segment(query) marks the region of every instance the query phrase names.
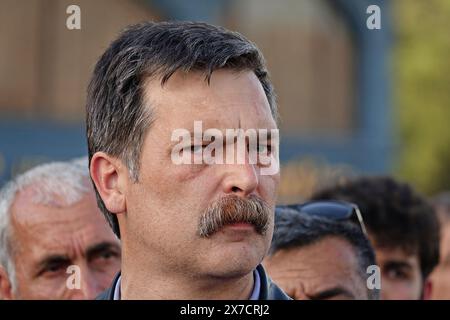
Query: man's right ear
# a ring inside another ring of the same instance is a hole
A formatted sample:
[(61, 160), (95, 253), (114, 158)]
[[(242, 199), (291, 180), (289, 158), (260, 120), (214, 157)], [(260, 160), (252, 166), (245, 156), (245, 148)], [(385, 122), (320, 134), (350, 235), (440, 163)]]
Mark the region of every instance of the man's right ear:
[(125, 192), (129, 177), (127, 168), (119, 159), (110, 156), (103, 152), (97, 152), (92, 157), (90, 165), (90, 174), (98, 192), (108, 210), (112, 213), (119, 214), (126, 211), (126, 205)]
[(0, 266), (0, 300), (12, 300), (13, 298), (12, 286), (7, 273), (3, 266)]

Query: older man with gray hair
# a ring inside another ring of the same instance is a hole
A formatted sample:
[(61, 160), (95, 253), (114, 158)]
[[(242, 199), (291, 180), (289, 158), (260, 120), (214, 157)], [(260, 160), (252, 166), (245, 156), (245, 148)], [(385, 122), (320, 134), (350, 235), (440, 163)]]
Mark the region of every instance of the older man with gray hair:
[(108, 286), (120, 266), (120, 244), (97, 207), (95, 195), (89, 180), (86, 157), (68, 162), (56, 162), (40, 165), (18, 176), (3, 187), (0, 191), (0, 299), (92, 299)]

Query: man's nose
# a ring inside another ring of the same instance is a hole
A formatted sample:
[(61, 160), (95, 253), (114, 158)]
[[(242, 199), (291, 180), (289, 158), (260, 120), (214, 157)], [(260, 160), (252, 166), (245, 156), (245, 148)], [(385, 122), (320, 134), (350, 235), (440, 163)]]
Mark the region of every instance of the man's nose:
[(225, 165), (227, 173), (226, 177), (224, 180), (224, 192), (227, 194), (233, 194), (244, 197), (249, 195), (253, 193), (257, 187), (259, 182), (257, 173), (254, 165), (250, 164), (247, 162), (243, 164), (237, 164)]
[(72, 289), (71, 299), (82, 300), (92, 300), (96, 298), (101, 292), (104, 288), (101, 285), (99, 279), (95, 275), (93, 271), (87, 266), (83, 267), (80, 267), (80, 285), (79, 289)]
[(310, 298), (306, 294), (302, 286), (298, 286), (300, 287), (297, 287), (292, 298), (295, 300), (310, 300)]

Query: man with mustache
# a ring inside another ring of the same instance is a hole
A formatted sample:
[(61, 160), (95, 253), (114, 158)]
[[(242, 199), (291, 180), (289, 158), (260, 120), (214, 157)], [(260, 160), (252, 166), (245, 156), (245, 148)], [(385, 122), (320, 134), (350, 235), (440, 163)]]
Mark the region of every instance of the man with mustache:
[[(191, 130), (195, 121), (202, 121), (204, 130), (253, 129), (265, 131), (277, 130), (277, 110), (274, 93), (262, 55), (256, 46), (239, 34), (209, 24), (184, 22), (164, 22), (160, 23), (145, 23), (130, 27), (113, 42), (97, 63), (88, 91), (87, 108), (87, 133), (91, 176), (97, 192), (99, 205), (122, 244), (121, 272), (115, 279), (110, 289), (104, 292), (99, 299), (289, 299), (269, 278), (260, 264), (268, 250), (273, 232), (273, 219), (279, 173), (267, 175), (262, 173), (267, 164), (249, 161), (218, 164), (199, 162), (176, 164), (171, 159), (174, 146), (179, 142), (171, 139), (172, 133), (181, 128)], [(228, 158), (252, 158), (252, 152), (268, 154), (274, 162), (278, 161), (278, 140), (270, 137), (258, 142), (257, 148), (245, 137), (244, 154), (216, 153)], [(204, 138), (198, 141), (194, 138), (179, 151), (189, 157), (204, 154), (212, 140)]]

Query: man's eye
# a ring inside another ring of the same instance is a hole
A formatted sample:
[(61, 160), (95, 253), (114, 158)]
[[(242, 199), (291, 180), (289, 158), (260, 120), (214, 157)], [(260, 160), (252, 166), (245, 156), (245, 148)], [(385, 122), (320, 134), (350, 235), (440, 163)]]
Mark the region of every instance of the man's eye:
[(259, 144), (258, 147), (258, 153), (262, 153), (267, 154), (271, 153), (271, 145), (265, 144)]
[(203, 146), (204, 145), (195, 145), (191, 146), (191, 152), (195, 153), (199, 153), (202, 152)]
[(113, 259), (119, 258), (120, 254), (113, 251), (104, 251), (106, 252), (99, 253), (94, 259), (95, 261), (100, 262), (107, 262)]
[(387, 271), (387, 276), (389, 279), (396, 280), (404, 280), (409, 279), (409, 274), (406, 272), (400, 269), (391, 269)]
[(203, 148), (207, 146), (205, 145), (192, 145), (183, 149), (185, 150), (183, 151), (193, 153), (195, 154), (202, 153)]
[(41, 274), (52, 275), (60, 273), (65, 273), (67, 266), (66, 264), (62, 263), (60, 264), (53, 264), (46, 267), (42, 270)]
[(99, 258), (105, 259), (109, 259), (114, 258), (118, 256), (119, 255), (114, 252), (110, 251), (102, 253), (99, 256)]
[(61, 270), (63, 268), (60, 266), (54, 266), (47, 268), (46, 271), (49, 272), (57, 272)]

